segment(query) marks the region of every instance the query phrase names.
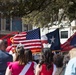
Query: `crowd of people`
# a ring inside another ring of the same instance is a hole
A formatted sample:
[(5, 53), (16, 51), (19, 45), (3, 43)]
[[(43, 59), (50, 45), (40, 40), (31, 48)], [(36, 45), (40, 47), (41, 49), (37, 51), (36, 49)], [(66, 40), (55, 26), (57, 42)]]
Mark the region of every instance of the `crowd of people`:
[(33, 55), (30, 49), (24, 49), (24, 46), (20, 44), (17, 46), (15, 51), (14, 56), (8, 52), (6, 51), (7, 43), (4, 42), (6, 41), (0, 40), (0, 75), (76, 75), (76, 50), (75, 48), (71, 50), (68, 52), (58, 52), (56, 53), (51, 51), (50, 48), (43, 48), (40, 56), (41, 59), (40, 59), (36, 62), (34, 58), (33, 59)]

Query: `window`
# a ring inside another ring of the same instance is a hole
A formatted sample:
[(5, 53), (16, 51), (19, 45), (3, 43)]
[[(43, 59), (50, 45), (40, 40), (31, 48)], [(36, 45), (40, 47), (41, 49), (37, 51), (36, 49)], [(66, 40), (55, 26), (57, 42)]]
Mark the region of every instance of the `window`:
[(68, 31), (61, 31), (61, 38), (68, 38)]
[(6, 18), (6, 30), (10, 31), (10, 18), (8, 18), (10, 17)]
[(13, 17), (12, 20), (12, 31), (22, 31), (22, 21), (21, 17)]

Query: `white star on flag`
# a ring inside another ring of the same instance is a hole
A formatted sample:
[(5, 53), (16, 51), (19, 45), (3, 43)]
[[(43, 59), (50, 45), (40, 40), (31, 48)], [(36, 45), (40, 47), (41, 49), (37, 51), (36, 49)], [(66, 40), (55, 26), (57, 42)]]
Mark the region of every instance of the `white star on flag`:
[(55, 43), (54, 42), (55, 39), (53, 35), (51, 39), (50, 38), (51, 42), (51, 43)]

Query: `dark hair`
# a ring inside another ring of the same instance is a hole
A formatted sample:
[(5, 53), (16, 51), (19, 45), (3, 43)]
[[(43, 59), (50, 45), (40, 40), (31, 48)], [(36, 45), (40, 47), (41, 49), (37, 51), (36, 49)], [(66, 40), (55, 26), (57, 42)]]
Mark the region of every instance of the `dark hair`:
[(4, 40), (3, 40), (5, 47), (6, 49), (8, 45), (8, 44), (6, 39)]
[(25, 49), (24, 56), (25, 54), (25, 64), (26, 64), (31, 61), (33, 60), (32, 53), (30, 49)]
[(0, 40), (0, 48), (2, 48), (2, 50), (5, 50), (7, 46), (7, 41), (5, 40)]
[(18, 47), (20, 48), (17, 48), (16, 52), (17, 58), (16, 56), (16, 61), (19, 61), (19, 64), (21, 64), (25, 62), (25, 58), (23, 57), (25, 57), (24, 53), (25, 49), (22, 47)]
[(44, 48), (42, 51), (42, 59), (40, 63), (40, 67), (42, 64), (46, 64), (48, 70), (49, 69), (52, 67), (52, 58), (53, 60), (52, 55), (52, 51), (48, 48)]
[(68, 54), (66, 55), (64, 55), (64, 59), (63, 62), (65, 65), (69, 62), (70, 58), (70, 55)]
[(32, 61), (32, 53), (30, 49), (24, 49), (24, 47), (22, 45), (21, 47), (17, 47), (16, 52), (17, 58), (16, 56), (16, 61), (19, 61), (19, 64), (24, 64), (22, 63), (26, 64), (31, 61)]
[(60, 54), (55, 54), (57, 55), (54, 55), (53, 59), (54, 65), (55, 63), (56, 67), (62, 67), (63, 65), (63, 60), (64, 56)]

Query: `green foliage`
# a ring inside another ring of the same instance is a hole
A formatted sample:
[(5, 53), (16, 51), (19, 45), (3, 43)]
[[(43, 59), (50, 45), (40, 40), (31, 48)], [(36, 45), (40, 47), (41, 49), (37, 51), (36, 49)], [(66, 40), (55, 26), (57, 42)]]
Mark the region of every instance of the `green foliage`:
[(33, 11), (38, 11), (36, 10), (40, 11), (43, 10), (46, 6), (47, 5), (49, 4), (51, 0), (0, 0), (0, 11), (3, 12), (4, 15), (8, 15), (17, 16), (23, 16), (28, 14), (32, 12)]
[(76, 0), (0, 0), (0, 10), (3, 14), (3, 16), (18, 16), (23, 17), (23, 19), (25, 23), (26, 24), (30, 23), (34, 25), (36, 25), (40, 27), (44, 27), (43, 26), (48, 24), (49, 22), (53, 23), (52, 22), (57, 20), (58, 21), (59, 20), (58, 17), (59, 9), (62, 8), (64, 9), (64, 13), (61, 18), (61, 20), (60, 18), (60, 22), (65, 13), (69, 18), (71, 22), (73, 19), (76, 19)]
[[(52, 23), (54, 21), (58, 21), (58, 13), (60, 8), (63, 8), (64, 10), (64, 14), (63, 14), (61, 19), (60, 18), (60, 22), (62, 18), (63, 18), (65, 14), (66, 14), (66, 15), (70, 20), (71, 21), (75, 19), (76, 19), (76, 1), (74, 0), (51, 0), (51, 1), (47, 7), (45, 8), (43, 9), (45, 10), (43, 10), (39, 12), (40, 11), (35, 11), (32, 13), (30, 14), (32, 15), (28, 15), (30, 19), (29, 18), (28, 24), (30, 21), (31, 24), (39, 26), (38, 25), (41, 27), (43, 27), (43, 26), (48, 24), (50, 21)], [(26, 19), (26, 17), (24, 18)], [(24, 21), (26, 22), (28, 21)], [(28, 17), (27, 16), (27, 18), (28, 18)]]

